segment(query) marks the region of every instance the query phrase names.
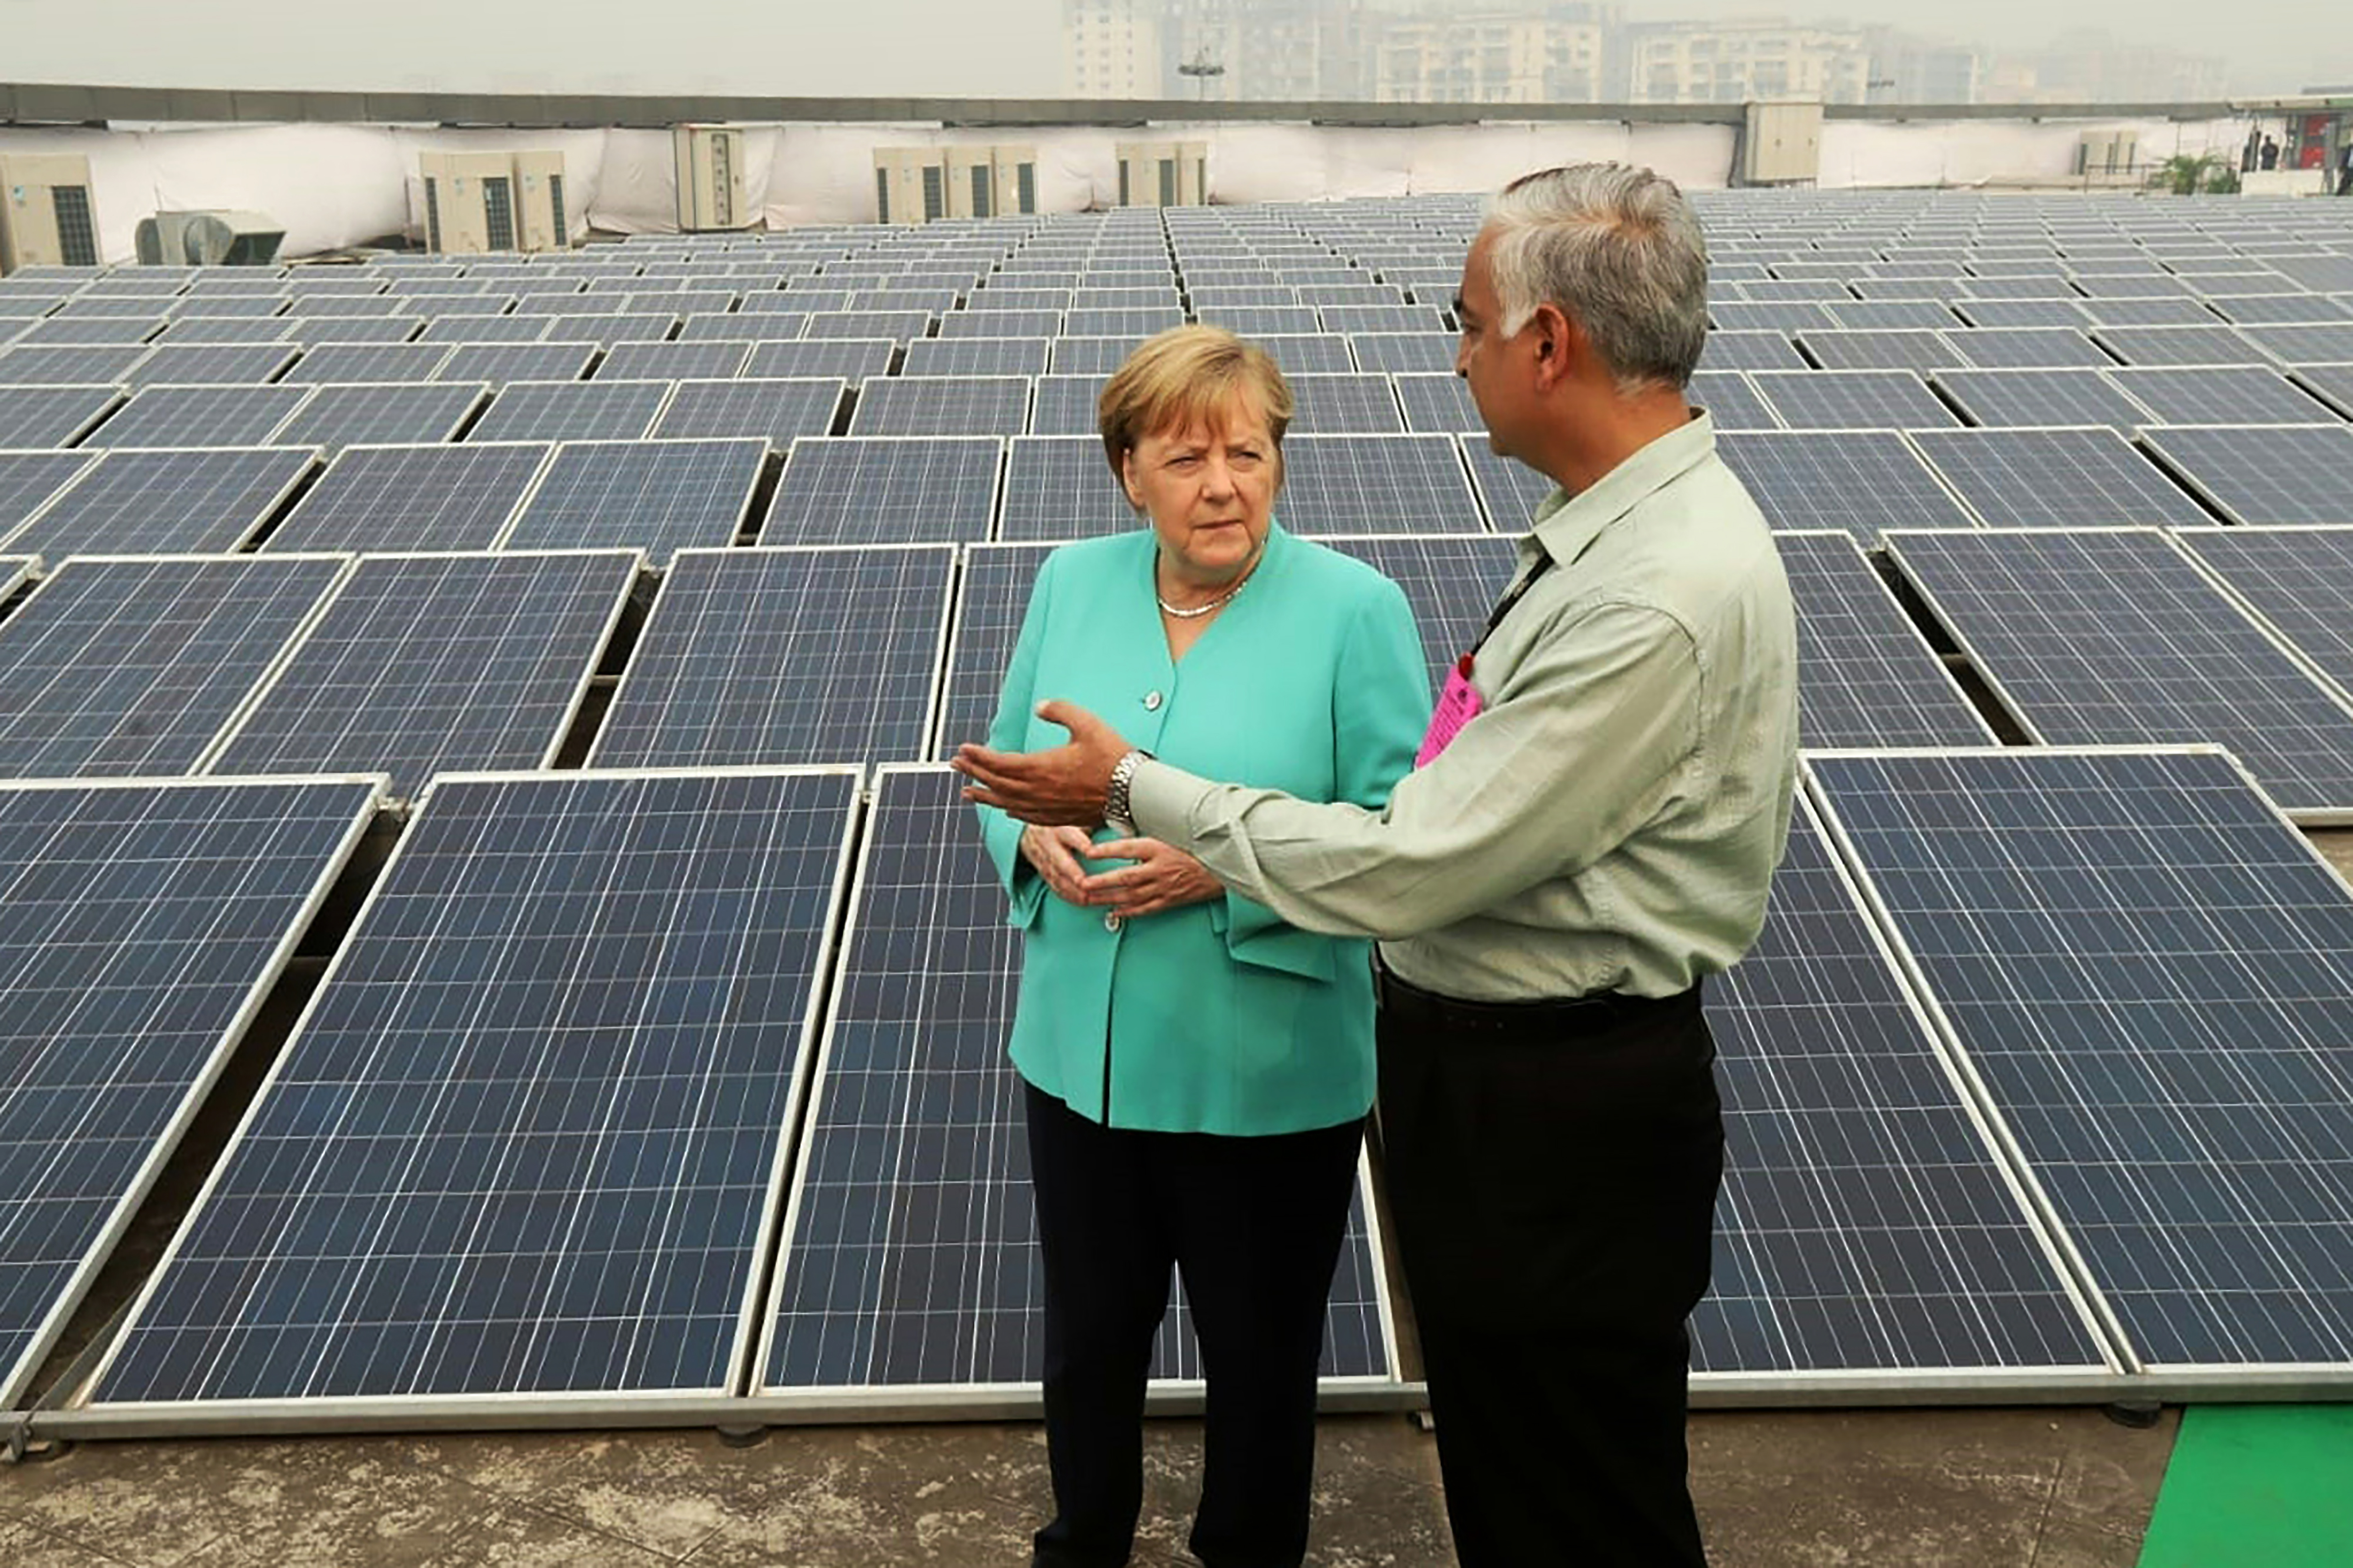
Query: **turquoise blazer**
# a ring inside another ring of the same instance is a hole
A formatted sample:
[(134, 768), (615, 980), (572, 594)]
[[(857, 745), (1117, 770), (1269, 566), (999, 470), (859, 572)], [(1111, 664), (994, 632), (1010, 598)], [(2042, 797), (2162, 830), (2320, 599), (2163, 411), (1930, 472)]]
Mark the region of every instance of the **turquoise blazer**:
[[(1201, 776), (1378, 809), (1411, 763), (1432, 704), (1413, 615), (1399, 587), (1364, 563), (1274, 528), (1252, 579), (1177, 662), (1172, 662), (1155, 600), (1155, 537), (1148, 529), (1067, 545), (1050, 554), (1038, 575), (988, 740), (994, 749), (1029, 751), (1062, 744), (1067, 732), (1033, 716), (1039, 701), (1067, 699), (1100, 715), (1131, 742)], [(1011, 1059), (1028, 1081), (1101, 1124), (1155, 1131), (1261, 1135), (1333, 1126), (1366, 1113), (1374, 1095), (1373, 1005), (1367, 943), (1303, 931), (1235, 894), (1107, 927), (1103, 910), (1075, 907), (1052, 895), (1018, 851), (1019, 822), (982, 807), (984, 834), (1026, 938)]]

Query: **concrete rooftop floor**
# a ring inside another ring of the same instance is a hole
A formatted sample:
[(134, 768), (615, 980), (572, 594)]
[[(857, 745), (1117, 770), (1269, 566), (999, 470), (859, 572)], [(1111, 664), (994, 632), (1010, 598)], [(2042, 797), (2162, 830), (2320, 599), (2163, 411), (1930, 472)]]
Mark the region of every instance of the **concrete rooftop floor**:
[[(19, 1568), (486, 1564), (821, 1568), (1020, 1564), (1050, 1500), (1041, 1428), (1018, 1424), (777, 1428), (745, 1448), (702, 1431), (185, 1440), (81, 1445), (0, 1470), (0, 1562)], [(1717, 1568), (2132, 1568), (2172, 1447), (2179, 1411), (2141, 1430), (2121, 1426), (2095, 1408), (1699, 1412), (1691, 1421), (1694, 1483)], [(1433, 1440), (1405, 1415), (1325, 1417), (1323, 1423), (1311, 1563), (1317, 1568), (1451, 1568)], [(1198, 1423), (1167, 1419), (1149, 1424), (1146, 1508), (1135, 1563), (1148, 1568), (1191, 1563), (1182, 1546), (1198, 1481)], [(162, 1244), (174, 1201), (136, 1226), (85, 1312), (95, 1319), (125, 1297)], [(2353, 877), (2353, 829), (2312, 834), (2327, 857)]]

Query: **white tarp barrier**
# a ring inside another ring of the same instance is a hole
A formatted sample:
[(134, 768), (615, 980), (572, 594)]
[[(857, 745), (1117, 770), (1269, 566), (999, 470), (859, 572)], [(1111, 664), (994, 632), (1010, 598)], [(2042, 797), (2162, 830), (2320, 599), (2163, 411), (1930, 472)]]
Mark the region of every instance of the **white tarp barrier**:
[[(1621, 159), (1652, 166), (1693, 190), (1725, 186), (1736, 140), (1729, 125), (1595, 121), (1419, 127), (1339, 127), (1289, 121), (944, 129), (935, 124), (798, 123), (750, 127), (744, 142), (747, 184), (771, 228), (874, 220), (873, 152), (881, 147), (1008, 144), (1036, 148), (1039, 202), (1045, 212), (1078, 211), (1116, 203), (1118, 144), (1139, 142), (1204, 142), (1213, 200), (1236, 203), (1490, 190), (1529, 170), (1585, 159)], [(675, 231), (676, 195), (670, 137), (664, 130), (515, 131), (310, 125), (0, 130), (0, 151), (76, 153), (90, 158), (102, 250), (110, 262), (132, 259), (137, 221), (161, 209), (237, 208), (262, 211), (285, 226), (289, 258), (421, 231), (420, 152), (547, 150), (564, 153), (574, 238), (594, 228), (621, 234)], [(2137, 131), (2142, 164), (2154, 165), (2177, 153), (2236, 154), (2244, 127), (2234, 121), (1884, 121), (1830, 120), (1822, 127), (1820, 185), (1826, 188), (1971, 186), (2065, 180), (2085, 131)]]

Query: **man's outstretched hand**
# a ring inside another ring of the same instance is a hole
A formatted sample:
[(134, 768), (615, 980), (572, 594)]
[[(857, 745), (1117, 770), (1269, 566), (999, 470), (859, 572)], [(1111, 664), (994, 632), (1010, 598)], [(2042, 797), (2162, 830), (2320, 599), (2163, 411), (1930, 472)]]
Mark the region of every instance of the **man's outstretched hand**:
[(963, 791), (965, 799), (1002, 809), (1018, 820), (1046, 826), (1093, 826), (1103, 820), (1111, 776), (1118, 762), (1133, 747), (1103, 721), (1075, 704), (1052, 700), (1038, 706), (1037, 716), (1069, 731), (1072, 739), (1062, 746), (1033, 752), (996, 752), (970, 743), (959, 745), (950, 765), (971, 781)]

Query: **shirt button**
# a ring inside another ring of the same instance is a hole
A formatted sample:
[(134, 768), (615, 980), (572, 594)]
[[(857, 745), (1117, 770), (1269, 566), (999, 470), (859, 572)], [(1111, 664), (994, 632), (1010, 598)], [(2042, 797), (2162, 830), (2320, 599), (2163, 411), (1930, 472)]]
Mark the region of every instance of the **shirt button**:
[(1108, 931), (1115, 932), (1122, 929), (1122, 918), (1117, 912), (1106, 912), (1103, 918), (1104, 928)]
[(1143, 698), (1143, 704), (1147, 711), (1156, 711), (1162, 705), (1164, 700), (1163, 694), (1156, 689), (1149, 692)]

